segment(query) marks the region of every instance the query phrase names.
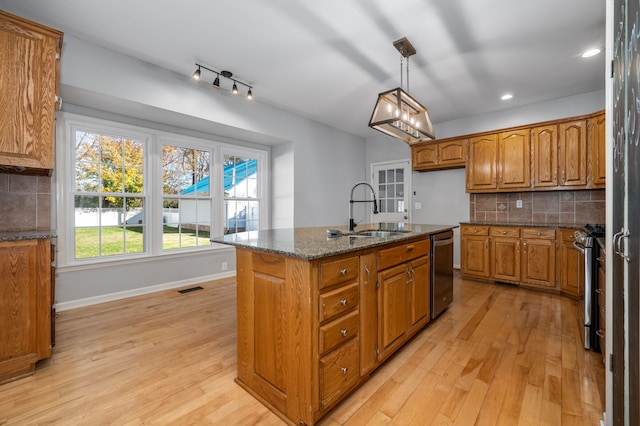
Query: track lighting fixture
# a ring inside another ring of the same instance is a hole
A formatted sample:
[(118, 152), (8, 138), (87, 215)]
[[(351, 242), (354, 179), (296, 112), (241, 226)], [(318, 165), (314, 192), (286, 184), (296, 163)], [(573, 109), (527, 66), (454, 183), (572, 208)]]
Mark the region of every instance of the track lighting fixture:
[(200, 80), (201, 72), (201, 68), (199, 65), (198, 68), (194, 73), (193, 75), (193, 79), (198, 80)]
[(217, 71), (200, 64), (196, 63), (197, 69), (192, 75), (193, 79), (197, 81), (200, 80), (201, 76), (202, 69), (206, 70), (217, 75), (213, 81), (212, 86), (216, 88), (220, 88), (220, 78), (221, 76), (232, 81), (233, 81), (232, 92), (234, 95), (238, 93), (238, 83), (248, 88), (247, 99), (251, 100), (253, 99), (252, 86), (237, 79), (233, 78), (233, 73), (227, 70)]

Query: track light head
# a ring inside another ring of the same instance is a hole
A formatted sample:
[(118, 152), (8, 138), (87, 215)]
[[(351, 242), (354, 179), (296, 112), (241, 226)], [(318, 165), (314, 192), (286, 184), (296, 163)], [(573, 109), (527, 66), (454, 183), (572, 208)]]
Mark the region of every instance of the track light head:
[(193, 73), (192, 78), (195, 80), (200, 80), (201, 72), (201, 68), (202, 67), (198, 66), (198, 69)]
[(247, 98), (250, 100), (254, 99), (253, 98), (252, 89), (250, 86), (247, 94)]
[(232, 89), (232, 92), (234, 95), (238, 93), (238, 89), (235, 79), (234, 82)]
[(217, 88), (221, 87), (220, 86), (220, 82), (219, 75), (217, 75), (213, 82), (213, 86), (215, 86)]

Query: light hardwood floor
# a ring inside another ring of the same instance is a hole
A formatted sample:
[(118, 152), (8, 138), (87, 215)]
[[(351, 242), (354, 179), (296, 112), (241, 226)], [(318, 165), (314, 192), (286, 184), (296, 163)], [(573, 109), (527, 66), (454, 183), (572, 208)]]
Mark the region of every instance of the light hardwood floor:
[[(322, 426), (371, 424), (420, 425), (454, 424), (459, 425), (597, 425), (604, 407), (604, 368), (599, 354), (582, 350), (577, 302), (558, 296), (502, 285), (462, 280), (456, 275), (454, 304), (374, 373), (370, 379), (321, 420)], [(113, 424), (121, 425), (160, 424), (279, 425), (283, 422), (236, 384), (235, 288), (234, 278), (200, 284), (205, 289), (185, 294), (169, 291), (62, 312), (57, 322), (57, 343), (52, 358), (39, 364), (35, 375), (0, 386), (0, 425), (90, 425)]]

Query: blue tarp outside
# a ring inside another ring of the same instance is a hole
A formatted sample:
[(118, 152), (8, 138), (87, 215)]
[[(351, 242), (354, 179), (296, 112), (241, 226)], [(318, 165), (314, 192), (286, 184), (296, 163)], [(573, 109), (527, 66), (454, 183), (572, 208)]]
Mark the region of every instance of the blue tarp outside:
[[(234, 186), (244, 181), (246, 177), (255, 174), (257, 170), (257, 160), (250, 160), (242, 163), (225, 166), (223, 175), (224, 179), (224, 190), (229, 191)], [(187, 188), (180, 192), (181, 195), (191, 194), (197, 191), (198, 193), (203, 192), (209, 192), (209, 186), (210, 178), (206, 176), (206, 178)]]

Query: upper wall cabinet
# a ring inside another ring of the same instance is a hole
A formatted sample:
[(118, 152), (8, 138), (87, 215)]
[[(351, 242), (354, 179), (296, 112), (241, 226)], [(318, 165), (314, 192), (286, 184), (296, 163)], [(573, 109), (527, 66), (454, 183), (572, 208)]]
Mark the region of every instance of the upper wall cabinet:
[(457, 168), (464, 168), (466, 163), (466, 151), (467, 139), (443, 139), (443, 140), (412, 145), (412, 168), (416, 171), (422, 171), (439, 170)]
[(469, 135), (468, 156), (466, 170), (467, 192), (506, 192), (592, 189), (605, 188), (605, 117), (603, 111), (590, 115), (565, 119), (474, 135)]
[(59, 103), (59, 62), (63, 33), (13, 15), (0, 10), (0, 50), (2, 54), (0, 65), (3, 99), (0, 105), (0, 170), (12, 172), (26, 172), (36, 174), (50, 174), (54, 166), (54, 136), (55, 110)]

